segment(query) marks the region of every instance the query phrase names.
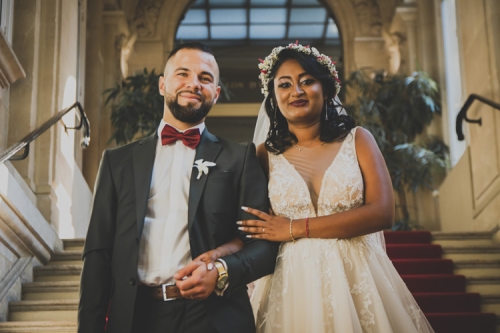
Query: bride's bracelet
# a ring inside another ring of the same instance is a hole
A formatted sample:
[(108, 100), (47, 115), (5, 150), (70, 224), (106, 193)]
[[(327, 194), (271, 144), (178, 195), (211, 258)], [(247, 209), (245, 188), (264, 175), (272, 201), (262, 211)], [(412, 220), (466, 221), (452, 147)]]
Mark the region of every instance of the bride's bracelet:
[(290, 219), (289, 229), (291, 238), (294, 243), (295, 241), (293, 234), (292, 225), (293, 219)]

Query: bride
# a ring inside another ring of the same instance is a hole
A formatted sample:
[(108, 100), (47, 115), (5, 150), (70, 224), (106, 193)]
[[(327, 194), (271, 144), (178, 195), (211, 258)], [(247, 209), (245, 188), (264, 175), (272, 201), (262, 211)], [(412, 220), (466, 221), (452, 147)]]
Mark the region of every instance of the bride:
[(320, 54), (316, 49), (296, 44), (276, 48), (259, 64), (265, 98), (256, 130), (256, 137), (264, 142), (257, 147), (258, 157), (269, 178), (269, 195), (273, 215), (247, 207), (242, 208), (255, 216), (255, 220), (239, 221), (240, 229), (248, 233), (247, 237), (282, 242), (274, 274), (257, 281), (251, 300), (255, 315), (258, 332), (280, 332), (389, 333), (434, 332), (386, 254), (381, 230), (390, 228), (394, 213), (394, 202), (391, 181), (383, 158), (371, 134), (361, 127), (355, 127), (352, 118), (335, 110), (340, 105), (334, 100), (340, 89), (337, 71), (329, 57)]

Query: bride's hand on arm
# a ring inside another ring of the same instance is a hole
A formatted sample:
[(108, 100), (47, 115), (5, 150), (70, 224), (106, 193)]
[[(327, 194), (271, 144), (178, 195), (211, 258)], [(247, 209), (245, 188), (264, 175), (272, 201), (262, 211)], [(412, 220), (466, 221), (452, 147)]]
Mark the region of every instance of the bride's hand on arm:
[(286, 218), (265, 213), (259, 210), (247, 207), (242, 207), (242, 209), (258, 218), (258, 220), (250, 220), (238, 221), (239, 229), (249, 234), (246, 237), (263, 239), (278, 242), (291, 241), (290, 228), (290, 220)]

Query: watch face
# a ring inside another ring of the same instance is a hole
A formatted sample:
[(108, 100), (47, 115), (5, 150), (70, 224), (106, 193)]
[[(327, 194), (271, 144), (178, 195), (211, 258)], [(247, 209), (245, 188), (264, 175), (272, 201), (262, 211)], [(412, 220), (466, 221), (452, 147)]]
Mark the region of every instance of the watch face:
[(217, 282), (217, 289), (223, 289), (225, 286), (228, 279), (228, 277), (226, 276), (222, 276)]

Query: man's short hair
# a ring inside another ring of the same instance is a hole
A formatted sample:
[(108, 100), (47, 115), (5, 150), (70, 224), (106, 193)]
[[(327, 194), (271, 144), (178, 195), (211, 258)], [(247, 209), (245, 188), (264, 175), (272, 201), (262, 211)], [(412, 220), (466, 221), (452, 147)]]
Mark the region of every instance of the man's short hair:
[(167, 59), (167, 61), (176, 54), (179, 50), (184, 49), (190, 49), (199, 50), (203, 52), (208, 53), (215, 57), (215, 56), (211, 48), (204, 44), (199, 42), (188, 42), (177, 45), (172, 51), (171, 51)]

